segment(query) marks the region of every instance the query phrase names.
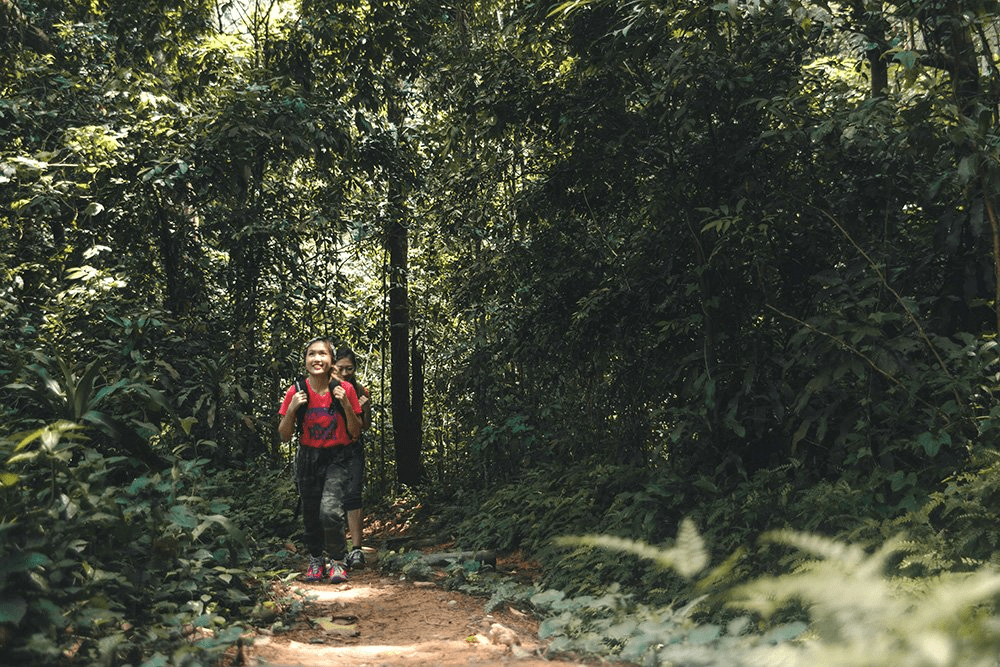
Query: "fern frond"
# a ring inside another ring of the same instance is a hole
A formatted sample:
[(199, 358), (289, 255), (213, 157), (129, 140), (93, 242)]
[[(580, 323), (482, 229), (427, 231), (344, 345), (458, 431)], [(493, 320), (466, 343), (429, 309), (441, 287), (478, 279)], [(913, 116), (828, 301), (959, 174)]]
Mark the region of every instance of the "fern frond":
[(858, 566), (865, 558), (865, 551), (858, 546), (847, 544), (819, 535), (790, 530), (779, 530), (766, 533), (760, 539), (765, 542), (771, 542), (791, 546), (824, 559), (842, 564), (849, 567)]
[(859, 568), (859, 572), (864, 576), (877, 576), (883, 573), (890, 557), (904, 550), (905, 542), (902, 535), (896, 535), (888, 540), (869, 557), (865, 559)]
[(686, 518), (681, 522), (674, 547), (663, 548), (650, 545), (644, 542), (603, 535), (591, 535), (557, 538), (556, 543), (565, 546), (587, 546), (630, 554), (653, 561), (665, 568), (673, 569), (685, 578), (690, 578), (702, 571), (708, 564), (708, 554), (703, 541), (694, 524), (690, 519)]
[(990, 570), (982, 570), (968, 574), (948, 574), (941, 576), (918, 605), (914, 605), (909, 612), (914, 622), (913, 627), (928, 629), (940, 625), (943, 619), (958, 619), (960, 612), (984, 601), (1000, 593), (1000, 573)]

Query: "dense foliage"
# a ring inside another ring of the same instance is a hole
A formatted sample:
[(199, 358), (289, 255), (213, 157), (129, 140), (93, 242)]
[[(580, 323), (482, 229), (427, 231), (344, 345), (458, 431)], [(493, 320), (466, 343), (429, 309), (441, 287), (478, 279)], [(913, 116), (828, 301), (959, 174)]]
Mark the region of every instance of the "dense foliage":
[(788, 528), (876, 546), (906, 534), (905, 557), (872, 559), (912, 577), (981, 570), (996, 561), (997, 415), (1000, 243), (996, 7), (960, 3), (575, 1), (555, 5), (511, 2), (197, 2), (0, 0), (0, 397), (0, 497), (0, 652), (26, 664), (206, 664), (235, 639), (270, 577), (284, 576), (283, 542), (296, 536), (288, 448), (276, 437), (275, 412), (284, 389), (301, 372), (301, 343), (320, 333), (353, 345), (375, 404), (375, 424), (367, 439), (369, 504), (406, 489), (432, 502), (460, 543), (528, 553), (544, 562), (546, 586), (586, 597), (613, 580), (660, 610), (690, 599), (691, 583), (640, 559), (627, 569), (594, 545), (557, 546), (552, 537), (594, 531), (655, 544), (671, 541), (685, 516), (698, 525), (712, 559), (731, 564), (720, 576), (730, 591), (775, 567), (757, 537)]

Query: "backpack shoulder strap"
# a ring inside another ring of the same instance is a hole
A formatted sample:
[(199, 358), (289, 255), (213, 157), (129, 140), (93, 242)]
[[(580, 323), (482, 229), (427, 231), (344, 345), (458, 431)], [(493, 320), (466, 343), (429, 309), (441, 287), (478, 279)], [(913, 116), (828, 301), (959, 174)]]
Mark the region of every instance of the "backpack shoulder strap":
[(305, 375), (296, 380), (295, 387), (297, 392), (305, 392), (307, 400), (306, 403), (299, 407), (296, 416), (297, 431), (301, 432), (305, 414), (308, 404), (309, 392)]
[[(346, 426), (346, 413), (342, 404), (331, 396), (331, 404), (329, 410), (330, 414), (339, 414), (344, 420)], [(347, 381), (341, 381), (336, 383), (331, 383), (330, 387), (331, 393), (333, 388), (333, 387), (338, 385), (342, 386)]]

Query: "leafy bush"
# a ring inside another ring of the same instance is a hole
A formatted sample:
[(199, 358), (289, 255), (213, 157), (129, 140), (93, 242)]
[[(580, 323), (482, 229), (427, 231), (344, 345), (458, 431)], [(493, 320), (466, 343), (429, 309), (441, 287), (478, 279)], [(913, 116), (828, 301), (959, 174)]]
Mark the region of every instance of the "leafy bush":
[(211, 498), (205, 460), (177, 461), (166, 470), (138, 473), (129, 458), (105, 456), (85, 444), (76, 425), (61, 422), (15, 438), (0, 438), (0, 454), (5, 462), (2, 474), (4, 510), (0, 548), (0, 624), (4, 629), (0, 650), (3, 661), (26, 665), (48, 665), (61, 661), (86, 663), (149, 660), (149, 664), (202, 665), (234, 643), (242, 630), (232, 622), (242, 617), (254, 602), (254, 581), (244, 568), (250, 557), (244, 533), (228, 519), (225, 498)]
[(600, 504), (599, 488), (610, 476), (606, 468), (600, 467), (591, 469), (582, 466), (558, 471), (547, 468), (540, 468), (525, 473), (519, 481), (500, 488), (481, 504), (473, 514), (464, 516), (455, 529), (458, 541), (471, 547), (504, 550), (522, 548), (534, 553), (545, 548), (550, 537), (575, 529), (600, 515), (607, 507)]
[(297, 516), (299, 498), (292, 471), (287, 466), (275, 468), (270, 460), (258, 460), (244, 463), (240, 466), (218, 471), (212, 475), (212, 482), (219, 496), (227, 498), (230, 506), (227, 516), (246, 533), (257, 549), (266, 551), (270, 548), (283, 548), (285, 544), (299, 537), (302, 530), (302, 521)]
[(1000, 539), (995, 528), (1000, 520), (996, 505), (1000, 499), (1000, 451), (989, 448), (977, 448), (965, 469), (947, 478), (940, 489), (934, 491), (918, 509), (901, 515), (885, 525), (883, 532), (903, 532), (909, 537), (906, 554), (900, 564), (913, 574), (935, 575), (943, 572), (972, 569), (1000, 562)]

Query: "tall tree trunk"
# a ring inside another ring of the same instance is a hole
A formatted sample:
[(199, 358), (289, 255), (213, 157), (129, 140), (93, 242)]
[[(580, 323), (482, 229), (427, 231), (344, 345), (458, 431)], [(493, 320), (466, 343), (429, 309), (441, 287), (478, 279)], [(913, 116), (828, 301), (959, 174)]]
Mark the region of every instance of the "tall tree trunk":
[(189, 315), (195, 307), (204, 301), (204, 281), (196, 262), (192, 260), (193, 256), (200, 251), (196, 245), (196, 219), (190, 208), (183, 202), (173, 202), (169, 198), (158, 202), (157, 208), (159, 227), (159, 240), (158, 249), (166, 280), (165, 307), (176, 317)]
[[(411, 338), (411, 348), (412, 376), (411, 417), (412, 435), (418, 454), (422, 452), (423, 415), (424, 401), (424, 359), (420, 347), (418, 338), (415, 333)], [(421, 461), (419, 455), (417, 459), (418, 466)]]
[[(233, 373), (236, 386), (244, 389), (234, 396), (236, 414), (253, 415), (258, 370), (261, 299), (260, 291), (264, 242), (256, 228), (261, 218), (261, 193), (266, 164), (265, 155), (261, 152), (237, 170), (237, 214), (233, 228), (234, 238), (230, 253), (234, 281), (230, 288), (233, 301), (234, 347), (246, 361), (235, 366)], [(230, 423), (223, 423), (227, 434), (218, 442), (229, 441), (220, 451), (224, 457), (236, 451), (236, 447), (242, 446), (242, 455), (247, 461), (267, 450), (259, 435), (245, 419), (237, 419)]]
[(888, 87), (888, 64), (884, 57), (884, 53), (881, 49), (875, 48), (871, 48), (866, 51), (866, 57), (869, 63), (871, 76), (870, 87), (870, 96), (873, 98), (881, 96), (885, 94)]
[(851, 6), (853, 11), (853, 20), (858, 31), (864, 36), (869, 45), (865, 48), (865, 57), (868, 62), (870, 70), (870, 97), (874, 98), (885, 95), (888, 85), (888, 63), (886, 56), (892, 47), (885, 34), (890, 27), (884, 16), (884, 11), (880, 3), (873, 3), (869, 4), (864, 0), (854, 0)]
[[(386, 236), (389, 258), (390, 383), (390, 392), (397, 477), (400, 484), (411, 487), (422, 482), (420, 423), (415, 417), (411, 399), (409, 346), (410, 342), (410, 310), (408, 298), (408, 218), (401, 177), (390, 178), (389, 190), (390, 214)], [(404, 112), (395, 96), (399, 94), (399, 87), (395, 86), (387, 94), (389, 122), (398, 128), (404, 127)]]
[(7, 45), (4, 50), (10, 56), (13, 52), (15, 47), (22, 43), (38, 53), (51, 53), (53, 48), (48, 36), (40, 29), (31, 24), (30, 20), (12, 0), (0, 0), (0, 40)]
[[(993, 253), (991, 270), (995, 273), (998, 262), (992, 237), (988, 242), (981, 226), (982, 205), (991, 205), (989, 185), (984, 182), (981, 204), (972, 188), (967, 205), (956, 216), (942, 252), (947, 273), (942, 283), (942, 302), (945, 326), (943, 333), (977, 330), (987, 325), (983, 318), (983, 310), (973, 304), (994, 298), (996, 286), (986, 285), (984, 252)], [(985, 103), (979, 69), (979, 54), (976, 47), (973, 23), (963, 4), (955, 0), (943, 0), (940, 4), (927, 6), (926, 10), (918, 13), (919, 25), (927, 47), (924, 64), (947, 72), (951, 81), (955, 104), (960, 114), (974, 123), (979, 122), (979, 109)], [(975, 159), (981, 145), (974, 135), (954, 144), (956, 166), (968, 159)]]
[(400, 483), (408, 486), (418, 484), (421, 480), (420, 458), (420, 441), (414, 437), (416, 433), (410, 399), (409, 314), (407, 271), (408, 267), (408, 234), (401, 210), (393, 206), (393, 219), (389, 221), (386, 238), (388, 244), (390, 281), (389, 290), (390, 350), (390, 391), (397, 477)]

